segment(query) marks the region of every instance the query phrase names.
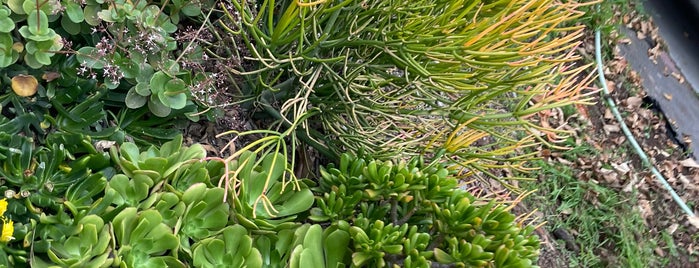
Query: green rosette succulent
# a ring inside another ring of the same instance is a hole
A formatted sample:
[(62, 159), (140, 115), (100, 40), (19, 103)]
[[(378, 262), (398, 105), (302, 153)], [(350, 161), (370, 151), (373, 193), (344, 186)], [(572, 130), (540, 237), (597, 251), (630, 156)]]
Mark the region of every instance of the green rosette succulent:
[(178, 220), (176, 224), (181, 244), (181, 249), (187, 253), (191, 253), (190, 246), (192, 243), (214, 235), (221, 231), (228, 224), (230, 205), (224, 202), (223, 203), (224, 189), (220, 188), (208, 188), (204, 183), (199, 183), (191, 186), (182, 196), (182, 201), (186, 208), (182, 216)]
[(48, 255), (51, 260), (62, 267), (110, 267), (113, 263), (112, 250), (109, 246), (112, 241), (109, 228), (99, 216), (95, 215), (87, 215), (77, 223), (77, 227), (78, 233), (69, 237), (62, 243), (56, 243), (48, 250)]
[(114, 231), (115, 243), (117, 247), (114, 264), (124, 267), (186, 267), (183, 263), (174, 256), (171, 255), (179, 249), (179, 241), (171, 228), (162, 222), (162, 217), (158, 211), (154, 210), (147, 210), (139, 212), (133, 207), (128, 207), (115, 216), (112, 222)]
[(250, 268), (263, 267), (263, 258), (257, 248), (253, 247), (253, 240), (248, 234), (248, 230), (240, 225), (231, 225), (222, 230), (220, 234), (214, 237), (207, 238), (196, 243), (193, 247), (193, 266), (205, 268), (214, 267), (224, 267), (237, 268), (248, 267)]
[(206, 150), (199, 144), (195, 144), (189, 147), (182, 148), (182, 136), (178, 135), (174, 140), (164, 143), (159, 149), (154, 146), (149, 147), (146, 151), (141, 152), (138, 146), (133, 143), (125, 143), (121, 145), (119, 149), (112, 147), (110, 153), (125, 175), (130, 178), (134, 178), (138, 175), (144, 175), (148, 177), (156, 184), (160, 182), (164, 179), (168, 179), (175, 174), (178, 169), (185, 169), (185, 167), (192, 164), (206, 156)]
[(350, 234), (345, 230), (338, 228), (337, 223), (325, 228), (317, 224), (303, 224), (294, 229), (285, 229), (273, 234), (265, 234), (254, 237), (254, 248), (258, 249), (263, 258), (262, 266), (268, 268), (297, 267), (346, 267), (350, 260), (351, 251), (349, 247), (350, 241)]

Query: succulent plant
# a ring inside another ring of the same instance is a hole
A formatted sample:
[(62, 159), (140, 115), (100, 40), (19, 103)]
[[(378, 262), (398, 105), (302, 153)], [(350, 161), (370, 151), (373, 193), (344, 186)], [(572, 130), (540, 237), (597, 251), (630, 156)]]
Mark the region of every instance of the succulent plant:
[[(159, 149), (154, 146), (149, 147), (146, 151), (141, 152), (137, 145), (133, 143), (125, 143), (121, 145), (119, 149), (112, 147), (110, 153), (112, 157), (117, 163), (126, 176), (133, 179), (137, 176), (146, 176), (152, 181), (152, 185), (159, 183), (164, 179), (171, 179), (178, 169), (184, 169), (184, 166), (190, 165), (196, 162), (196, 160), (202, 159), (206, 156), (206, 152), (200, 144), (196, 144), (186, 148), (182, 148), (182, 136), (178, 135), (174, 140), (167, 142)], [(144, 180), (145, 184), (150, 184)]]
[(528, 267), (537, 257), (539, 243), (537, 237), (533, 235), (531, 227), (522, 228), (514, 215), (509, 212), (509, 208), (494, 202), (478, 202), (477, 198), (457, 187), (456, 180), (445, 166), (436, 162), (426, 165), (422, 159), (387, 161), (371, 160), (344, 154), (337, 168), (332, 165), (320, 170), (322, 177), (314, 191), (317, 195), (317, 206), (311, 209), (310, 219), (315, 221), (348, 222), (339, 226), (350, 234), (352, 253), (351, 264), (355, 266), (390, 267), (396, 265), (404, 267), (427, 267), (434, 263), (467, 267), (487, 267), (493, 265)]
[(262, 257), (262, 267), (278, 268), (285, 267), (346, 267), (350, 260), (351, 252), (349, 246), (350, 240), (350, 236), (348, 232), (339, 228), (337, 224), (334, 224), (325, 228), (317, 224), (304, 224), (288, 229), (284, 229), (276, 233), (268, 233), (255, 236), (253, 247), (259, 251)]
[(187, 190), (191, 186), (198, 183), (203, 183), (210, 187), (213, 186), (211, 178), (219, 177), (224, 169), (224, 165), (218, 161), (198, 161), (188, 164), (186, 168), (179, 168), (170, 179), (168, 184), (178, 191), (183, 192)]
[(105, 225), (103, 219), (96, 215), (88, 215), (80, 220), (77, 224), (78, 233), (71, 236), (62, 243), (53, 245), (48, 251), (48, 255), (51, 260), (57, 264), (64, 267), (110, 267), (114, 260), (111, 255), (112, 248), (110, 246), (112, 239), (109, 226)]
[[(575, 9), (589, 4), (577, 1), (531, 0), (491, 1), (374, 0), (320, 1), (275, 0), (256, 5), (254, 1), (7, 0), (0, 2), (0, 86), (7, 89), (0, 96), (0, 191), (7, 198), (0, 200), (0, 266), (135, 267), (408, 267), (454, 266), (459, 267), (527, 267), (536, 261), (539, 243), (532, 228), (497, 201), (485, 200), (459, 188), (459, 177), (487, 177), (493, 167), (521, 168), (528, 155), (519, 155), (519, 149), (555, 137), (556, 131), (532, 123), (529, 117), (548, 109), (587, 102), (584, 67), (572, 67), (573, 49), (582, 28), (565, 25), (583, 15)], [(198, 119), (198, 104), (215, 105), (209, 93), (235, 97), (249, 113), (268, 125), (262, 129), (228, 133), (262, 137), (232, 151), (228, 158), (207, 157), (203, 145), (184, 147), (174, 119)], [(312, 146), (334, 164), (319, 168), (320, 178), (296, 178), (294, 165), (306, 160), (296, 153)]]
[[(583, 75), (585, 67), (574, 67), (575, 49), (583, 27), (571, 27), (582, 14), (579, 10), (588, 4), (579, 1), (531, 0), (496, 1), (386, 1), (378, 0), (356, 1), (322, 1), (304, 2), (281, 0), (265, 5), (257, 5), (234, 1), (222, 8), (224, 15), (220, 24), (224, 33), (235, 38), (235, 51), (224, 55), (242, 58), (243, 63), (229, 67), (231, 73), (243, 77), (242, 91), (254, 101), (255, 111), (276, 119), (278, 128), (292, 128), (298, 135), (290, 138), (306, 143), (333, 159), (345, 152), (359, 155), (363, 151), (380, 160), (407, 159), (420, 155), (440, 156), (442, 161), (451, 162), (454, 169), (461, 169), (460, 175), (471, 178), (496, 177), (488, 170), (495, 167), (522, 169), (527, 156), (518, 155), (518, 149), (546, 141), (556, 135), (557, 131), (537, 124), (527, 118), (542, 111), (575, 103), (588, 103), (591, 97), (583, 91), (592, 79)], [(499, 180), (509, 188), (516, 188), (503, 179)], [(305, 115), (305, 122), (294, 122)]]
[(377, 267), (387, 267), (386, 259), (390, 255), (397, 255), (403, 253), (403, 246), (409, 226), (405, 224), (398, 226), (391, 224), (386, 225), (383, 221), (377, 220), (371, 223), (367, 218), (360, 218), (355, 221), (353, 226), (348, 229), (351, 236), (354, 247), (354, 252), (352, 256), (352, 264), (356, 267), (370, 266)]
[(268, 267), (263, 265), (263, 260), (262, 256), (256, 247), (253, 247), (253, 240), (248, 234), (248, 230), (240, 225), (232, 225), (223, 229), (219, 235), (202, 240), (193, 245), (193, 267), (232, 267), (230, 268), (246, 267), (254, 268), (259, 267)]
[(227, 226), (229, 221), (230, 205), (223, 202), (224, 189), (220, 188), (208, 188), (204, 183), (199, 183), (193, 185), (182, 194), (182, 201), (185, 206), (185, 212), (177, 219), (176, 226), (176, 232), (180, 237), (181, 250), (191, 254), (191, 249), (190, 245), (195, 242), (212, 236), (220, 232), (223, 228)]
[(289, 260), (289, 267), (299, 268), (304, 267), (340, 267), (345, 266), (346, 258), (349, 254), (348, 246), (350, 239), (350, 235), (347, 231), (332, 227), (324, 229), (319, 225), (315, 224), (313, 225), (305, 225), (301, 227), (295, 232), (296, 238), (294, 244), (296, 244), (293, 248)]
[[(4, 251), (14, 253), (4, 261), (0, 260), (0, 265), (20, 267), (33, 260), (24, 250), (22, 245), (32, 245), (33, 252), (38, 255), (47, 254), (51, 244), (57, 241), (63, 241), (67, 236), (79, 235), (78, 222), (94, 225), (92, 221), (80, 222), (84, 217), (106, 207), (98, 201), (106, 183), (105, 172), (109, 174), (110, 166), (108, 155), (96, 150), (88, 137), (57, 132), (49, 135), (46, 140), (46, 144), (39, 146), (35, 144), (36, 140), (19, 135), (0, 134), (0, 173), (4, 178), (0, 190), (6, 197), (6, 218), (4, 232), (15, 239), (7, 240)], [(70, 259), (75, 257), (72, 250), (69, 255), (61, 255), (61, 258)], [(72, 144), (66, 146), (63, 142), (71, 139)], [(78, 247), (75, 240), (71, 240), (70, 245)]]
[(186, 208), (186, 204), (181, 200), (181, 195), (177, 192), (164, 192), (157, 194), (156, 202), (152, 204), (152, 207), (158, 211), (163, 218), (163, 223), (169, 226), (177, 226), (185, 212)]
[[(79, 134), (64, 133), (47, 137), (51, 147), (35, 147), (28, 138), (5, 137), (6, 147), (0, 147), (8, 183), (1, 187), (14, 187), (18, 180), (44, 182), (58, 182), (53, 191), (34, 189), (30, 196), (9, 199), (4, 213), (10, 222), (3, 226), (3, 231), (31, 245), (35, 254), (31, 255), (12, 244), (2, 245), (10, 255), (0, 255), (0, 263), (16, 266), (31, 264), (42, 266), (97, 267), (123, 266), (128, 267), (214, 267), (218, 266), (233, 267), (429, 267), (439, 263), (445, 265), (485, 267), (495, 265), (525, 267), (533, 263), (538, 253), (538, 242), (531, 227), (521, 228), (521, 222), (510, 213), (508, 208), (493, 202), (481, 202), (466, 191), (456, 188), (456, 180), (445, 166), (436, 162), (427, 165), (422, 159), (383, 161), (345, 154), (338, 165), (321, 169), (321, 177), (317, 183), (307, 180), (292, 180), (284, 154), (267, 151), (258, 159), (258, 152), (243, 151), (231, 162), (222, 162), (217, 158), (204, 158), (205, 154), (199, 146), (183, 147), (180, 139), (142, 151), (133, 143), (123, 143), (119, 149), (112, 147), (109, 154), (95, 149), (92, 143)], [(212, 186), (212, 178), (232, 179), (230, 189)], [(80, 145), (59, 146), (72, 141), (79, 141)], [(26, 164), (35, 174), (24, 174)], [(63, 148), (74, 153), (52, 151)], [(51, 193), (61, 193), (64, 198), (57, 198)], [(54, 159), (62, 162), (47, 163)], [(19, 156), (18, 151), (28, 152)]]
[(139, 211), (133, 207), (127, 207), (113, 218), (113, 225), (116, 248), (114, 254), (114, 265), (121, 265), (127, 267), (134, 267), (138, 266), (149, 267), (185, 267), (185, 265), (175, 257), (167, 254), (178, 251), (179, 245), (179, 241), (173, 232), (173, 229), (162, 222), (162, 217), (158, 211), (154, 210), (149, 210)]
[(256, 154), (251, 152), (243, 152), (239, 158), (229, 165), (229, 169), (237, 180), (233, 185), (239, 185), (233, 189), (232, 204), (236, 221), (247, 228), (269, 230), (276, 230), (280, 228), (287, 228), (295, 225), (294, 221), (299, 213), (306, 211), (313, 205), (314, 199), (311, 190), (304, 184), (295, 184), (287, 182), (286, 173), (287, 160), (284, 155), (276, 153), (267, 154), (258, 160)]

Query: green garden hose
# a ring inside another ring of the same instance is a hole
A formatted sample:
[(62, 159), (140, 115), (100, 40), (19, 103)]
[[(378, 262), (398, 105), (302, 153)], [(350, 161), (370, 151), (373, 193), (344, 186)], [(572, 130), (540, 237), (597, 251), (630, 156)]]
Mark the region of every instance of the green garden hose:
[(604, 98), (620, 125), (623, 132), (641, 159), (644, 166), (650, 168), (656, 178), (668, 191), (675, 201), (693, 222), (697, 220), (694, 213), (674, 190), (664, 177), (650, 161), (648, 157), (644, 152), (625, 123), (614, 102), (608, 90), (603, 70), (603, 65), (601, 53), (601, 35), (599, 29), (595, 32), (595, 49), (598, 77), (603, 90)]

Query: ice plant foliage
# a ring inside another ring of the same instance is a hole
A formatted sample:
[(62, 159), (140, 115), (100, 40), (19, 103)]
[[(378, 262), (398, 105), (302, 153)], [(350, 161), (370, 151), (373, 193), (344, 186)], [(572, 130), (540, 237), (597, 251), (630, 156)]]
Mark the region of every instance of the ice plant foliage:
[(582, 32), (582, 26), (569, 26), (584, 13), (578, 9), (597, 1), (520, 0), (506, 1), (427, 0), (347, 1), (266, 1), (261, 5), (245, 5), (236, 0), (224, 5), (228, 21), (224, 26), (252, 53), (240, 67), (231, 67), (231, 71), (246, 78), (251, 94), (260, 94), (261, 106), (287, 126), (302, 114), (309, 114), (323, 126), (319, 131), (309, 130), (309, 124), (301, 123), (299, 132), (306, 133), (314, 146), (335, 156), (344, 151), (366, 150), (379, 158), (403, 158), (415, 155), (441, 155), (466, 177), (490, 175), (493, 168), (519, 168), (528, 156), (517, 154), (517, 149), (555, 138), (558, 131), (531, 120), (540, 112), (567, 105), (585, 103), (589, 100), (589, 78), (583, 75), (584, 66), (574, 66), (573, 62), (579, 58), (574, 52)]

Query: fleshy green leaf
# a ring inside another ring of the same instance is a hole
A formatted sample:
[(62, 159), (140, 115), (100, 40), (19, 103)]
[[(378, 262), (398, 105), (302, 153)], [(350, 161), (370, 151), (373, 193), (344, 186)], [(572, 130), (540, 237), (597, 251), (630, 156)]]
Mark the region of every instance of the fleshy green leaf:
[(9, 1), (4, 1), (7, 5), (12, 11), (14, 13), (21, 15), (25, 15), (26, 13), (23, 8), (22, 6), (25, 1), (26, 0), (7, 0)]
[(164, 117), (168, 116), (171, 112), (171, 108), (162, 103), (156, 95), (152, 95), (150, 96), (150, 100), (148, 103), (149, 110), (155, 115), (160, 117)]
[[(29, 32), (33, 35), (40, 36), (49, 34), (48, 20), (48, 16), (41, 10), (38, 11), (34, 10), (30, 12), (27, 18), (27, 24)], [(28, 38), (28, 36), (24, 36)]]
[(139, 108), (145, 105), (148, 99), (148, 98), (137, 93), (137, 89), (136, 91), (137, 86), (133, 86), (127, 93), (125, 99), (125, 103), (128, 108), (135, 109)]
[(65, 7), (65, 13), (67, 14), (71, 21), (76, 22), (74, 23), (79, 23), (84, 21), (84, 17), (83, 10), (80, 5), (77, 2), (73, 1), (64, 1), (63, 3)]
[(97, 69), (101, 69), (105, 66), (105, 62), (99, 54), (97, 49), (94, 47), (81, 47), (77, 52), (76, 57), (81, 64), (89, 68)]
[(93, 5), (89, 4), (84, 7), (83, 12), (84, 19), (89, 25), (93, 26), (97, 26), (101, 23), (101, 19), (99, 18), (98, 14), (101, 10), (101, 9), (100, 5)]
[(11, 14), (11, 10), (8, 8), (4, 6), (0, 6), (0, 32), (8, 33), (12, 31), (15, 27), (15, 23), (14, 22), (9, 16)]
[(166, 85), (172, 78), (168, 76), (168, 75), (161, 71), (159, 71), (154, 74), (151, 76), (149, 84), (150, 84), (151, 92), (154, 94), (158, 94), (158, 93), (163, 91), (166, 89)]

